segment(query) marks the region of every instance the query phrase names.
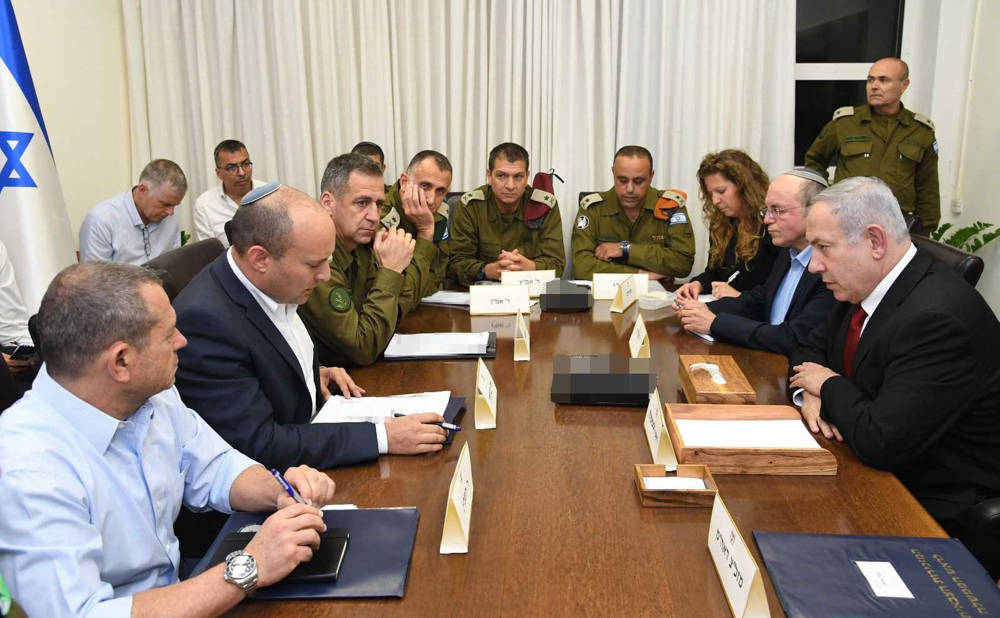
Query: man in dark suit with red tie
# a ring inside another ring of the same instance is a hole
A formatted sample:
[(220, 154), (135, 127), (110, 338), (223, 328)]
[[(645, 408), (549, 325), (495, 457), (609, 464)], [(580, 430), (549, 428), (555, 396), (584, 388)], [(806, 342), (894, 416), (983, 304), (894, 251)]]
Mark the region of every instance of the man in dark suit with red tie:
[(1000, 322), (977, 291), (947, 267), (912, 245), (894, 194), (880, 179), (858, 176), (838, 183), (814, 197), (807, 216), (807, 236), (814, 250), (808, 270), (818, 273), (840, 303), (790, 357), (790, 387), (796, 400), (801, 395), (802, 415), (811, 430), (847, 442), (862, 461), (876, 468), (892, 471), (949, 533), (965, 540), (969, 508), (1000, 493)]

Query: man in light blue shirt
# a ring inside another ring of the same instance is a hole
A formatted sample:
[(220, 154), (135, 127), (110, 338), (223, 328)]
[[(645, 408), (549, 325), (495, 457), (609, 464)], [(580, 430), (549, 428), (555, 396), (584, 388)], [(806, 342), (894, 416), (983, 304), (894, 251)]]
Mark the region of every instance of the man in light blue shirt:
[(822, 283), (821, 277), (807, 271), (812, 252), (805, 235), (806, 206), (811, 198), (827, 185), (825, 178), (807, 168), (795, 168), (772, 180), (765, 197), (764, 220), (775, 246), (785, 248), (777, 257), (766, 281), (737, 296), (714, 300), (710, 306), (700, 302), (685, 302), (678, 312), (684, 329), (700, 333), (709, 333), (718, 340), (789, 355), (834, 306), (834, 298)]
[(109, 261), (140, 265), (167, 251), (180, 247), (179, 220), (173, 216), (177, 205), (182, 201), (187, 189), (186, 177), (177, 163), (164, 159), (157, 159), (150, 162), (141, 172), (138, 184), (129, 191), (112, 197), (94, 206), (85, 217), (79, 232), (80, 261)]
[[(29, 393), (0, 417), (0, 571), (30, 616), (123, 616), (153, 612), (174, 615), (217, 615), (234, 606), (254, 588), (281, 580), (301, 561), (310, 559), (324, 527), (319, 509), (294, 502), (263, 467), (229, 447), (196, 413), (185, 406), (173, 385), (178, 350), (187, 342), (175, 327), (174, 311), (154, 276), (143, 269), (120, 264), (100, 263), (73, 265), (57, 275), (42, 300), (38, 321), (46, 362)], [(194, 578), (178, 583), (179, 547), (171, 526), (182, 504), (198, 509), (276, 511), (240, 554)], [(333, 482), (325, 475), (303, 465), (286, 471), (286, 478), (310, 503), (323, 505), (333, 497)]]

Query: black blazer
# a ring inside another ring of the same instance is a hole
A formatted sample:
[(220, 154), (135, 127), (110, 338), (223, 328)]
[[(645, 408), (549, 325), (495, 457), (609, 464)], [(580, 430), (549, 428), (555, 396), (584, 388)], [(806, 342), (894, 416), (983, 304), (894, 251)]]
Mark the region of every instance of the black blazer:
[[(821, 389), (822, 417), (835, 425), (860, 459), (873, 467), (894, 472), (921, 503), (952, 535), (961, 535), (965, 510), (979, 501), (1000, 495), (1000, 323), (977, 291), (948, 268), (920, 250), (890, 288), (865, 327), (855, 353), (851, 381), (841, 375), (827, 380)], [(852, 305), (839, 302), (826, 321), (814, 330), (790, 359), (790, 367), (811, 360), (843, 374), (843, 351)]]
[[(300, 366), (293, 352), (272, 322), (232, 271), (224, 252), (193, 279), (174, 300), (178, 328), (189, 341), (178, 353), (177, 386), (185, 403), (201, 414), (210, 425), (234, 447), (266, 466), (284, 470), (290, 466), (305, 464), (322, 469), (378, 458), (377, 442), (373, 423), (310, 424), (313, 408)], [(319, 399), (318, 366), (315, 361), (309, 378), (317, 384), (316, 392)]]
[(781, 248), (774, 245), (766, 227), (762, 226), (760, 233), (761, 237), (757, 252), (747, 263), (736, 259), (736, 244), (738, 240), (737, 234), (733, 234), (725, 250), (721, 264), (713, 268), (706, 267), (705, 271), (690, 280), (699, 282), (702, 287), (702, 293), (710, 293), (713, 281), (725, 281), (735, 270), (739, 269), (740, 273), (731, 285), (736, 291), (745, 292), (760, 284), (764, 283), (772, 270), (776, 259), (780, 254)]
[(802, 275), (796, 288), (784, 322), (774, 326), (769, 323), (771, 308), (781, 282), (791, 265), (790, 251), (782, 248), (765, 283), (743, 293), (738, 298), (728, 297), (711, 302), (707, 307), (717, 315), (711, 326), (711, 335), (720, 340), (745, 346), (789, 355), (813, 328), (821, 322), (835, 303), (834, 297), (822, 282), (821, 277), (806, 270)]

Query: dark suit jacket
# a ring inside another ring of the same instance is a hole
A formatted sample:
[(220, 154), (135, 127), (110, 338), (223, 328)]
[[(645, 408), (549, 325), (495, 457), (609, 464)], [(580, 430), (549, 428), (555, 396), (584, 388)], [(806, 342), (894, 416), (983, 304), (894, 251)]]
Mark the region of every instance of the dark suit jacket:
[[(210, 425), (234, 447), (268, 467), (284, 470), (289, 466), (305, 464), (322, 469), (378, 458), (374, 424), (364, 423), (310, 424), (313, 407), (299, 364), (287, 343), (256, 301), (233, 273), (224, 253), (198, 274), (174, 300), (178, 328), (189, 341), (179, 352), (177, 386), (185, 403), (201, 414)], [(307, 378), (318, 384), (318, 365), (314, 362), (313, 372)]]
[[(965, 509), (984, 499), (1000, 495), (1000, 323), (977, 291), (923, 251), (919, 251), (891, 287), (864, 328), (854, 359), (851, 381), (841, 375), (828, 379), (821, 388), (822, 417), (835, 425), (860, 459), (872, 467), (892, 471), (936, 519), (952, 534), (961, 535)], [(811, 360), (843, 374), (843, 351), (852, 305), (840, 302), (825, 322), (815, 329), (790, 359), (790, 367)]]
[(814, 327), (821, 322), (835, 304), (834, 296), (823, 284), (820, 276), (806, 271), (802, 275), (796, 288), (784, 322), (774, 326), (769, 323), (771, 308), (781, 281), (790, 268), (791, 260), (789, 250), (783, 248), (775, 260), (774, 265), (765, 283), (757, 286), (735, 298), (731, 297), (719, 299), (710, 303), (708, 308), (717, 315), (711, 326), (711, 335), (720, 340), (745, 346), (789, 355)]

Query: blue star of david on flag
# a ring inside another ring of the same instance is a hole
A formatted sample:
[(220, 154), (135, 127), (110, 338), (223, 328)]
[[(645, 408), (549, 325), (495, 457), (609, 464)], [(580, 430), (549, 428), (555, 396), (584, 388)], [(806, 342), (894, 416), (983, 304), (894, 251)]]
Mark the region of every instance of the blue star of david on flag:
[(24, 153), (34, 134), (25, 132), (5, 131), (0, 131), (0, 152), (5, 156), (6, 160), (0, 172), (0, 193), (6, 187), (38, 187), (20, 159)]

